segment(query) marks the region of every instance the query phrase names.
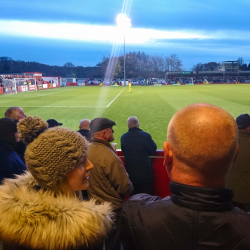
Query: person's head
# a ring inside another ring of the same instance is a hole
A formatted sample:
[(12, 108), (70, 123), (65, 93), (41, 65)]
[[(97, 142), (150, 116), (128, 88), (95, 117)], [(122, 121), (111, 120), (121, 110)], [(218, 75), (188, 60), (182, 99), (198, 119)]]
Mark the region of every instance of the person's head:
[(238, 129), (245, 129), (250, 130), (250, 118), (249, 114), (242, 114), (236, 118), (236, 122), (238, 127)]
[(20, 139), (24, 141), (28, 145), (25, 154), (26, 166), (38, 183), (43, 189), (49, 190), (55, 193), (68, 194), (74, 194), (74, 192), (87, 189), (89, 184), (88, 181), (89, 172), (94, 166), (88, 161), (87, 156), (88, 143), (85, 138), (78, 133), (70, 129), (57, 127), (48, 129), (48, 124), (40, 118), (30, 116), (25, 119), (20, 121), (17, 126)]
[(164, 165), (166, 166), (169, 177), (173, 181), (189, 185), (198, 186), (221, 188), (225, 186), (225, 180), (228, 171), (236, 157), (238, 150), (237, 142), (238, 132), (235, 121), (231, 115), (223, 109), (216, 106), (204, 103), (198, 103), (189, 105), (178, 111), (171, 120), (168, 127), (167, 140), (163, 145), (164, 153)]
[(90, 131), (92, 134), (94, 139), (98, 139), (103, 140), (108, 142), (112, 142), (114, 139), (114, 134), (113, 136), (114, 131), (112, 128), (112, 127), (117, 124), (113, 121), (109, 119), (105, 118), (96, 118), (92, 120), (90, 124)]
[(63, 125), (63, 123), (59, 123), (57, 120), (53, 119), (49, 119), (46, 121), (48, 124), (49, 128), (61, 126)]
[(133, 127), (139, 128), (139, 120), (136, 118), (138, 117), (132, 116), (128, 118), (127, 122), (128, 128), (135, 128)]
[(26, 114), (25, 116), (23, 109), (21, 107), (15, 106), (13, 107), (11, 107), (6, 110), (5, 114), (5, 118), (10, 118), (15, 119), (19, 121), (22, 119), (26, 118)]
[(2, 142), (9, 150), (14, 151), (16, 147), (16, 144), (18, 141), (19, 140), (17, 130), (17, 123), (18, 121), (11, 118), (1, 118), (0, 121), (0, 142)]
[(89, 130), (89, 126), (91, 121), (88, 119), (85, 119), (81, 120), (79, 125), (79, 129)]

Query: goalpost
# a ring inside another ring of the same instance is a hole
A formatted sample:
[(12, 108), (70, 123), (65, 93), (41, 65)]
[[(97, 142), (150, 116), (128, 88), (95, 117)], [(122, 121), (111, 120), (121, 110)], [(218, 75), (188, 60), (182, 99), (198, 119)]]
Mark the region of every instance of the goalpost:
[(4, 88), (4, 94), (16, 93), (17, 95), (17, 89), (16, 84), (14, 80), (15, 79), (3, 79), (2, 82), (2, 84)]
[(3, 79), (2, 83), (4, 87), (4, 94), (8, 94), (20, 92), (29, 91), (37, 91), (36, 78), (15, 78), (11, 79)]

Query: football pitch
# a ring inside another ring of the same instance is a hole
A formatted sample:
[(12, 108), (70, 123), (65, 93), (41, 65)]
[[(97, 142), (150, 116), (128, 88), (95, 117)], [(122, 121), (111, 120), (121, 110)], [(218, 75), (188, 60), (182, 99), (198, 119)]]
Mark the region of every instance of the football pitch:
[(123, 133), (127, 132), (128, 128), (126, 123), (129, 116), (136, 116), (139, 120), (141, 129), (151, 134), (157, 145), (158, 149), (162, 149), (162, 145), (166, 138), (167, 126), (172, 116), (181, 108), (189, 104), (199, 102), (207, 102), (221, 107), (229, 112), (234, 118), (243, 113), (250, 113), (250, 85), (227, 85), (225, 84), (221, 85), (163, 86), (153, 87), (155, 86), (133, 86), (130, 94), (127, 87), (102, 87), (96, 86), (80, 87), (68, 87), (32, 92), (22, 92), (17, 94), (7, 95), (0, 95), (0, 117), (4, 117), (4, 113), (9, 106), (19, 106), (23, 108), (26, 115), (38, 116), (46, 120), (52, 118), (63, 123), (63, 127), (67, 127), (77, 131), (81, 119), (87, 118), (91, 120), (96, 117), (106, 117), (115, 121), (116, 125), (114, 129), (115, 142), (118, 142), (118, 148), (120, 148), (120, 138)]

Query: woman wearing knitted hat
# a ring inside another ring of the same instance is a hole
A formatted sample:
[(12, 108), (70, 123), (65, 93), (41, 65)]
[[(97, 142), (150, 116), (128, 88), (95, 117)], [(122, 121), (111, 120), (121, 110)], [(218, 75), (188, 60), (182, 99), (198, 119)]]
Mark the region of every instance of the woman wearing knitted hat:
[(40, 118), (36, 117), (28, 117), (18, 123), (18, 127), (19, 137), (28, 145), (25, 154), (26, 164), (29, 171), (24, 175), (20, 176), (15, 179), (6, 179), (0, 189), (0, 237), (3, 243), (3, 249), (30, 249), (57, 250), (94, 249), (96, 245), (101, 244), (102, 240), (107, 234), (111, 226), (111, 208), (109, 203), (105, 203), (101, 205), (96, 205), (94, 200), (86, 201), (82, 201), (81, 191), (88, 188), (88, 180), (89, 172), (94, 166), (88, 161), (86, 153), (88, 148), (88, 143), (83, 136), (76, 132), (69, 129), (58, 127), (48, 129), (48, 124)]

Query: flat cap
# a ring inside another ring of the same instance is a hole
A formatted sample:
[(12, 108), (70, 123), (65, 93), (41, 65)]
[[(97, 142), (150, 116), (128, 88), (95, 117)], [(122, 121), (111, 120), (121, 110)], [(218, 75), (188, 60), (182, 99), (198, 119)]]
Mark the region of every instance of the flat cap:
[(93, 133), (103, 130), (107, 128), (112, 128), (113, 125), (115, 125), (117, 124), (113, 121), (109, 119), (105, 118), (96, 118), (92, 120), (90, 124), (90, 132)]
[(236, 122), (239, 129), (244, 129), (250, 127), (250, 118), (249, 114), (242, 114), (236, 118)]

